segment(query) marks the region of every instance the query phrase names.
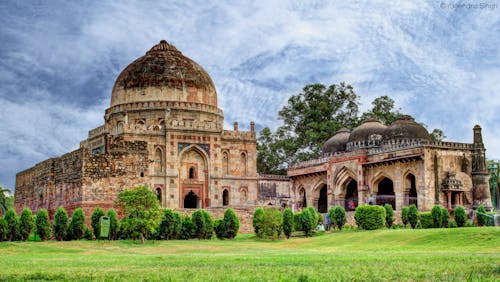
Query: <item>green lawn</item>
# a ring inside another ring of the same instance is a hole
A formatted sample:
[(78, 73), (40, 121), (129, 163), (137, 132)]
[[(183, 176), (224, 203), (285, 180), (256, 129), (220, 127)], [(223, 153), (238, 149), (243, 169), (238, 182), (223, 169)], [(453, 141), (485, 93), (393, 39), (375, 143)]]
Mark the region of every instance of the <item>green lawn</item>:
[(216, 281), (321, 281), (344, 280), (365, 281), (369, 280), (396, 281), (477, 280), (500, 281), (500, 228), (495, 227), (475, 228), (408, 230), (348, 231), (329, 233), (311, 238), (293, 238), (289, 240), (269, 241), (257, 241), (254, 236), (243, 235), (232, 241), (148, 241), (144, 246), (131, 241), (102, 242), (90, 241), (56, 242), (0, 242), (0, 280), (107, 280)]

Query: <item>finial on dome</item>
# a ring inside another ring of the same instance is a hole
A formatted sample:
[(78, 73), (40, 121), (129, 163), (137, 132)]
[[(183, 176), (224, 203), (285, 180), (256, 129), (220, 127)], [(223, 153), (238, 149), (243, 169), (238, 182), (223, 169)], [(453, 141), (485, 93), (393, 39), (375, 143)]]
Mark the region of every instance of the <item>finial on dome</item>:
[(174, 46), (170, 44), (165, 40), (164, 39), (160, 41), (160, 43), (152, 47), (147, 53), (151, 52), (160, 51), (178, 51)]

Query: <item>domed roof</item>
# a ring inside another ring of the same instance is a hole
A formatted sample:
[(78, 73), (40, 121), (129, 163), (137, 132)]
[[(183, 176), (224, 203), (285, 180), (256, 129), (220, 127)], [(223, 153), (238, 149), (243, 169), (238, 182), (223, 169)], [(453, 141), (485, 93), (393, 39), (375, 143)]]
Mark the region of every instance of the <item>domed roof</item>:
[(387, 127), (374, 118), (368, 118), (359, 126), (354, 129), (351, 133), (349, 138), (349, 142), (353, 142), (366, 141), (373, 139), (381, 139)]
[(421, 125), (415, 122), (413, 117), (406, 115), (402, 115), (395, 121), (389, 126), (387, 128), (384, 134), (384, 139), (388, 140), (391, 139), (402, 139), (406, 138), (417, 139), (432, 140), (427, 130)]
[(338, 130), (333, 136), (324, 143), (322, 150), (323, 153), (331, 153), (339, 151), (345, 151), (346, 147), (346, 143), (348, 142), (350, 134), (350, 131), (346, 128), (341, 128), (343, 129)]
[(130, 64), (121, 72), (116, 81), (112, 93), (111, 106), (125, 103), (145, 101), (180, 101), (207, 104), (217, 106), (217, 97), (214, 83), (208, 74), (202, 67), (192, 60), (186, 57), (172, 45), (163, 40), (160, 43), (152, 47), (147, 53)]

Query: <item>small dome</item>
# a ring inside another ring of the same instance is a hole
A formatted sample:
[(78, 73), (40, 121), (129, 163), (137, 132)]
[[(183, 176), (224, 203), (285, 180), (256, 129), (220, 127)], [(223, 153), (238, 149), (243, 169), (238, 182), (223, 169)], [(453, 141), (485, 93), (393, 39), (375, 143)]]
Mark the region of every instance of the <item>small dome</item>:
[(135, 102), (154, 101), (178, 101), (199, 103), (217, 106), (217, 96), (214, 84), (207, 72), (199, 65), (189, 58), (185, 56), (172, 45), (163, 39), (160, 43), (152, 47), (147, 53), (130, 64), (121, 72), (116, 81), (112, 91), (111, 106), (127, 103)]
[(402, 115), (395, 121), (385, 130), (384, 137), (385, 140), (398, 139), (417, 139), (432, 140), (427, 130), (421, 125), (415, 122), (413, 117), (406, 115)]
[(339, 130), (333, 135), (333, 136), (324, 143), (322, 150), (323, 153), (332, 153), (340, 151), (345, 151), (346, 149), (346, 145), (349, 139), (350, 133), (350, 132), (347, 128), (343, 128)]
[(351, 133), (349, 137), (349, 142), (362, 142), (374, 140), (381, 140), (385, 131), (387, 127), (374, 118), (368, 118), (359, 126), (354, 129)]

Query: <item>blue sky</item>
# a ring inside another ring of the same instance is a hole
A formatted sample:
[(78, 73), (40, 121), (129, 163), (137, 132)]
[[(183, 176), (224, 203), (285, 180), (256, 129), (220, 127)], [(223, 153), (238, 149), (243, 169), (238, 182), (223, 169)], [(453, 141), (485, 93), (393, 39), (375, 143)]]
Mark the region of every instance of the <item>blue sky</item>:
[(254, 119), (258, 128), (278, 126), (277, 114), (290, 95), (299, 93), (303, 85), (319, 82), (327, 85), (344, 81), (353, 85), (362, 102), (362, 110), (369, 108), (371, 100), (382, 95), (390, 95), (405, 114), (410, 114), (430, 128), (442, 128), (450, 141), (472, 142), (472, 126), (481, 124), (489, 158), (500, 159), (500, 92), (500, 1), (425, 1), (270, 1), (157, 1), (0, 1), (0, 153), (0, 185), (10, 188), (15, 187), (15, 173), (46, 159), (60, 155), (77, 148), (89, 130), (102, 124), (104, 111), (109, 105), (112, 87), (119, 72), (164, 38), (205, 68), (214, 81), (218, 92), (219, 106), (224, 110), (226, 127), (237, 120), (244, 129)]

